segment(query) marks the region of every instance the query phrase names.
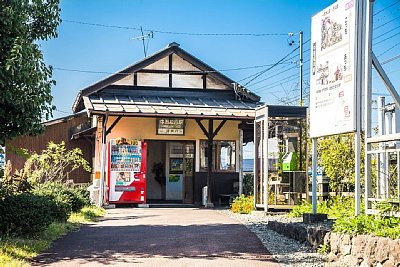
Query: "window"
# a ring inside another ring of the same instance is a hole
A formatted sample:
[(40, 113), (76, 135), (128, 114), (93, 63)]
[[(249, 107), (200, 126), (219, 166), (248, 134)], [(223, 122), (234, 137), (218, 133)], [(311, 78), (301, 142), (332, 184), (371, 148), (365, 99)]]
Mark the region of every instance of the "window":
[[(219, 171), (236, 172), (236, 154), (235, 141), (214, 141), (213, 146), (213, 171)], [(207, 171), (208, 153), (208, 142), (205, 140), (200, 140), (200, 171)]]

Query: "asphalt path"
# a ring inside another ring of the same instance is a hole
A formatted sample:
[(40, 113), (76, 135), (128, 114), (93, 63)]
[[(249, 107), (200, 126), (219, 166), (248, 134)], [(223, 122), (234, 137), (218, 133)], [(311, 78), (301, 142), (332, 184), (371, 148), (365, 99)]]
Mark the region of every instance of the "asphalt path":
[(109, 210), (107, 214), (100, 222), (83, 226), (77, 231), (71, 233), (55, 241), (47, 252), (40, 254), (32, 263), (33, 266), (172, 266), (241, 266), (279, 266), (257, 237), (244, 226), (238, 222), (213, 210), (189, 208), (122, 208)]

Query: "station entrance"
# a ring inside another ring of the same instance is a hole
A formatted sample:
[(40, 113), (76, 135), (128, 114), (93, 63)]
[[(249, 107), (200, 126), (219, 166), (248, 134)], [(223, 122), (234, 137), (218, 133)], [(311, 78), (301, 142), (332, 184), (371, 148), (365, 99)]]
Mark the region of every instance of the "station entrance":
[(175, 141), (153, 140), (146, 140), (147, 146), (148, 147), (147, 154), (147, 196), (148, 201), (153, 203), (162, 202), (174, 202), (188, 204), (192, 204), (194, 201), (194, 182), (195, 148), (195, 141)]

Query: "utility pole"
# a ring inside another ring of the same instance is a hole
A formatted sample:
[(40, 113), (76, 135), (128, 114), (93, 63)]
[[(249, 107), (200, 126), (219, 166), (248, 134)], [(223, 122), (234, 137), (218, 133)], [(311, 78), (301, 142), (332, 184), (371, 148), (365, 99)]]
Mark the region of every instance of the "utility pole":
[(299, 36), (299, 44), (300, 42), (299, 48), (300, 52), (299, 50), (300, 55), (299, 64), (300, 73), (299, 74), (300, 78), (299, 79), (300, 97), (300, 106), (303, 106), (303, 31), (300, 31)]

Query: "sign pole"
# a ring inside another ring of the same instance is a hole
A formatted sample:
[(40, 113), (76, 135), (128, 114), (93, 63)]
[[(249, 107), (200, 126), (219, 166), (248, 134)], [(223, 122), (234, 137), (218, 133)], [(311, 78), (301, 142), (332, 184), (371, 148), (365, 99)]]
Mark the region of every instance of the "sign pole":
[(371, 116), (372, 94), (372, 78), (371, 74), (372, 70), (372, 62), (371, 58), (372, 46), (373, 13), (373, 4), (374, 0), (369, 0), (366, 6), (366, 13), (365, 26), (366, 24), (365, 37), (364, 64), (364, 131), (365, 135), (364, 138), (365, 150), (364, 154), (365, 162), (365, 169), (364, 173), (365, 181), (365, 191), (364, 196), (365, 210), (370, 209), (369, 200), (368, 200), (371, 195), (372, 188), (371, 181), (371, 168), (370, 170), (371, 162), (371, 155), (366, 152), (371, 151), (371, 144), (366, 140), (371, 137)]
[(300, 31), (299, 36), (299, 40), (300, 44), (299, 48), (300, 52), (299, 66), (300, 74), (299, 84), (300, 92), (300, 106), (303, 106), (303, 31)]
[(317, 138), (312, 138), (312, 214), (316, 214), (317, 212), (317, 181), (316, 177), (317, 171)]
[(355, 110), (356, 120), (355, 127), (356, 125), (355, 142), (354, 141), (355, 149), (355, 214), (356, 216), (360, 214), (361, 186), (360, 187), (361, 181), (360, 177), (361, 173), (361, 134), (362, 108), (361, 101), (363, 92), (362, 88), (363, 76), (363, 59), (362, 61), (363, 53), (363, 43), (365, 36), (364, 37), (363, 15), (364, 5), (362, 0), (358, 0), (357, 3), (357, 10), (356, 25), (358, 25), (357, 30), (356, 53), (356, 75), (357, 73), (356, 82), (356, 101)]

